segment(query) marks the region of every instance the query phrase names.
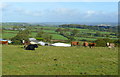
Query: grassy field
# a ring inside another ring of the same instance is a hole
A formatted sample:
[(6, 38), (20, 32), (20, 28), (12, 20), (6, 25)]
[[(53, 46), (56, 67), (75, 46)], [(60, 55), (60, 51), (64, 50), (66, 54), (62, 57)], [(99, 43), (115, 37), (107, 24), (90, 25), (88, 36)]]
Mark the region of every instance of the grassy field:
[(53, 39), (60, 40), (66, 40), (68, 39), (60, 35), (56, 34), (51, 34)]
[(24, 50), (22, 45), (3, 45), (3, 49), (2, 53), (3, 57), (3, 71), (2, 69), (3, 75), (117, 75), (118, 73), (118, 50), (117, 48), (113, 49), (109, 49), (104, 47), (88, 48), (80, 47), (60, 47), (44, 46), (40, 46), (34, 51)]
[[(98, 32), (105, 35), (106, 34), (107, 34), (111, 37), (108, 38), (115, 39), (116, 41), (117, 37), (118, 36), (112, 35), (109, 34), (116, 34), (112, 32), (106, 32), (98, 31), (87, 29), (76, 29), (80, 32), (78, 32), (79, 36), (74, 37), (77, 39), (75, 40), (81, 40), (94, 41), (99, 38), (106, 38), (106, 36), (104, 37), (99, 36), (99, 37), (93, 35), (97, 32)], [(36, 37), (37, 32), (33, 32), (36, 31), (41, 30), (42, 27), (43, 29), (43, 31), (51, 35), (52, 35), (52, 39), (57, 40), (65, 40), (69, 39), (65, 37), (54, 31), (59, 27), (54, 27), (40, 26), (34, 26), (36, 27), (31, 27), (31, 32), (32, 30), (30, 37)], [(15, 35), (19, 32), (18, 31), (4, 30), (3, 30), (2, 34), (2, 38), (7, 39), (9, 39), (15, 36), (17, 36)], [(77, 28), (61, 28), (64, 29), (71, 29), (72, 30)], [(86, 35), (87, 33), (92, 34), (90, 35)], [(2, 26), (5, 28), (8, 28), (6, 26)], [(82, 35), (84, 35), (86, 36), (78, 37)], [(65, 32), (68, 33), (70, 33), (70, 31)], [(12, 27), (10, 26), (8, 27), (10, 28)]]
[(17, 33), (2, 33), (2, 38), (9, 39), (17, 35)]

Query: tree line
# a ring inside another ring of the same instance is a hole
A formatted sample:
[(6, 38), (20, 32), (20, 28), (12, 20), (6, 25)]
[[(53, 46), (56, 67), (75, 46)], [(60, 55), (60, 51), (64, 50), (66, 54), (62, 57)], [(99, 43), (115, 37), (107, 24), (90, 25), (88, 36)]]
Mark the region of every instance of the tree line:
[(86, 25), (74, 24), (62, 24), (64, 25), (59, 25), (60, 28), (73, 28), (86, 29), (96, 30), (101, 31), (114, 32), (116, 32), (117, 34), (118, 30), (118, 26), (90, 26)]

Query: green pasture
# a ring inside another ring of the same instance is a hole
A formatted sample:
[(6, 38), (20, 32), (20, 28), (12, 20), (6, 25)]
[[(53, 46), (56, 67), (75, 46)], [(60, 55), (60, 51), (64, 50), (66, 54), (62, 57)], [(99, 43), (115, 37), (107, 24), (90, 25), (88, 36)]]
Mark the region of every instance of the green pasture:
[(84, 40), (91, 41), (95, 41), (96, 39), (95, 38), (91, 38), (79, 37), (74, 37), (78, 40)]
[(28, 50), (24, 50), (22, 45), (3, 45), (2, 48), (3, 48), (2, 53), (2, 74), (5, 75), (118, 75), (118, 50), (117, 48), (111, 49), (106, 48), (108, 47), (97, 47), (93, 48), (75, 47), (60, 47), (44, 46), (40, 46), (34, 51)]
[(43, 31), (49, 33), (56, 34), (58, 33), (53, 30), (43, 30)]
[(7, 33), (18, 33), (20, 31), (10, 30), (3, 30), (3, 34), (4, 32)]
[(17, 33), (2, 33), (2, 38), (7, 39), (9, 39), (17, 35)]
[[(79, 30), (80, 33), (83, 33), (81, 32), (86, 33), (93, 33), (100, 32), (102, 34), (109, 34), (113, 32), (111, 32), (99, 31), (95, 30), (97, 31), (93, 30), (87, 29), (77, 29), (75, 30)], [(72, 30), (76, 28), (70, 28)]]
[[(78, 40), (85, 40), (90, 41), (94, 41), (98, 39), (99, 39), (103, 38), (102, 39), (107, 37), (98, 37), (88, 36), (86, 37), (74, 37)], [(114, 36), (111, 36), (110, 39), (112, 39), (117, 40), (118, 38)]]
[(36, 34), (36, 32), (32, 32), (31, 35), (32, 37), (36, 37), (37, 32)]
[(102, 32), (102, 31), (99, 33), (104, 34), (109, 34), (113, 32)]
[(12, 26), (2, 26), (2, 28), (12, 28), (14, 26), (10, 25)]
[[(66, 40), (68, 39), (58, 34), (49, 34), (52, 35), (52, 39), (61, 40)], [(36, 37), (36, 34), (38, 33), (32, 32), (31, 35), (32, 37)]]
[(16, 36), (19, 31), (7, 30), (3, 30), (2, 33), (2, 38), (7, 39), (9, 39), (15, 36), (15, 34)]
[(41, 28), (45, 29), (56, 30), (57, 28), (57, 27), (45, 26), (35, 26), (31, 28), (35, 29), (34, 28), (40, 29)]
[(52, 35), (52, 39), (61, 40), (67, 40), (67, 38), (62, 36), (58, 34), (49, 34)]
[(54, 29), (55, 30), (59, 27), (55, 27), (47, 26), (41, 26), (41, 28), (49, 29), (53, 29), (52, 30)]
[(120, 38), (109, 38), (111, 39), (118, 40)]
[[(43, 28), (43, 31), (46, 32), (50, 34), (53, 36), (53, 39), (56, 39), (56, 40), (67, 40), (67, 38), (58, 34), (57, 34), (57, 32), (54, 31), (57, 29), (57, 27), (47, 27), (47, 26), (40, 26), (40, 27), (39, 26), (32, 27), (32, 31), (37, 31), (37, 28)], [(3, 38), (8, 39), (12, 38), (13, 37), (18, 33), (18, 31), (11, 31), (11, 30), (3, 30), (3, 33), (2, 33)], [(95, 37), (91, 35), (90, 36), (86, 36), (86, 37), (74, 37), (77, 38), (77, 40), (82, 40), (85, 39), (85, 40), (93, 41), (96, 40), (97, 38), (104, 38), (104, 37)], [(79, 30), (79, 34), (84, 34), (84, 33), (93, 33), (94, 35), (97, 32), (93, 30), (89, 30), (89, 29), (76, 29)], [(35, 37), (36, 36), (37, 32), (33, 32), (31, 33), (31, 37)], [(117, 39), (116, 36), (113, 35), (110, 35), (110, 37), (111, 39)], [(96, 31), (102, 33), (102, 34), (110, 34), (110, 32), (102, 32), (102, 31)], [(74, 28), (66, 28), (66, 29), (70, 29), (73, 30)], [(69, 31), (65, 33), (70, 33)], [(65, 28), (62, 28), (62, 29), (65, 29)], [(88, 37), (87, 39), (86, 37)], [(105, 37), (106, 38), (106, 37)]]
[[(2, 32), (2, 38), (9, 39), (15, 36), (18, 32), (19, 31), (15, 31), (5, 30)], [(50, 32), (53, 37), (53, 39), (66, 40), (68, 39), (58, 34), (55, 33), (57, 32), (50, 30), (46, 30), (44, 31), (50, 34)], [(32, 32), (30, 36), (33, 37), (35, 37), (37, 33), (38, 32)]]
[[(96, 31), (87, 29), (83, 29), (71, 28), (66, 28), (69, 29), (74, 30), (74, 29), (79, 31), (80, 32), (87, 32), (85, 33), (89, 32), (92, 33), (90, 32), (94, 32)], [(64, 27), (63, 29), (65, 29)]]

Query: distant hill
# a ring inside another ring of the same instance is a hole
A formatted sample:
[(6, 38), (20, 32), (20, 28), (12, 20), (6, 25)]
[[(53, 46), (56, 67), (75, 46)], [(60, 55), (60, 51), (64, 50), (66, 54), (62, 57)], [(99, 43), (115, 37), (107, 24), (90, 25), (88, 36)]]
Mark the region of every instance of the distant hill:
[(31, 25), (31, 26), (34, 25), (32, 26), (36, 25), (47, 26), (56, 26), (64, 24), (76, 24), (83, 25), (96, 26), (100, 24), (106, 24), (112, 26), (117, 26), (118, 23), (116, 22), (117, 23), (113, 22), (97, 22), (99, 23), (95, 22), (97, 23), (93, 22), (4, 22), (2, 23), (3, 27), (5, 25), (14, 25), (18, 26)]
[(32, 24), (39, 24), (45, 26), (49, 26), (47, 25), (52, 26), (66, 24), (77, 24), (84, 25), (95, 26), (101, 24), (107, 24), (113, 26), (117, 26), (117, 21), (116, 23), (114, 22), (97, 22), (99, 23), (95, 22), (97, 23), (93, 22), (43, 22), (39, 23), (29, 23)]

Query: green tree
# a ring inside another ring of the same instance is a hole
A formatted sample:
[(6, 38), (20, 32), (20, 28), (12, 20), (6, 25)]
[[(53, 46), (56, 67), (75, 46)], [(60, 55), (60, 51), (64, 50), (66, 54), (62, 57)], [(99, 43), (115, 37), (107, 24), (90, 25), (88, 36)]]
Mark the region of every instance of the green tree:
[(36, 35), (36, 39), (39, 40), (47, 42), (51, 40), (52, 38), (53, 37), (49, 34), (42, 31), (41, 31)]
[(25, 31), (21, 31), (14, 37), (10, 39), (13, 41), (13, 44), (22, 44), (22, 40), (24, 40), (28, 41), (29, 40), (29, 36), (30, 34), (29, 30), (23, 30)]
[(46, 32), (43, 32), (42, 30), (38, 32), (36, 36), (37, 37), (42, 38), (42, 35)]
[(55, 30), (57, 32), (61, 32), (62, 30), (63, 29), (59, 28)]
[(75, 37), (79, 32), (79, 30), (75, 29), (71, 31), (71, 36)]
[(47, 42), (49, 41), (50, 42), (52, 38), (52, 36), (50, 34), (46, 33), (44, 33), (43, 36), (42, 36), (44, 41)]
[(99, 32), (95, 32), (97, 33), (94, 35), (99, 37), (103, 35)]
[(75, 40), (76, 39), (72, 36), (69, 36), (67, 37), (70, 42)]

